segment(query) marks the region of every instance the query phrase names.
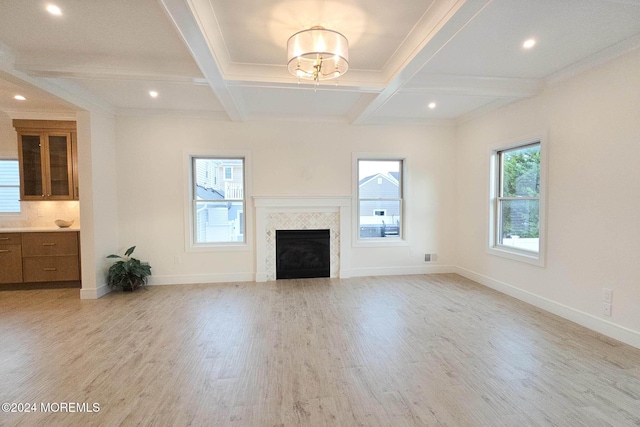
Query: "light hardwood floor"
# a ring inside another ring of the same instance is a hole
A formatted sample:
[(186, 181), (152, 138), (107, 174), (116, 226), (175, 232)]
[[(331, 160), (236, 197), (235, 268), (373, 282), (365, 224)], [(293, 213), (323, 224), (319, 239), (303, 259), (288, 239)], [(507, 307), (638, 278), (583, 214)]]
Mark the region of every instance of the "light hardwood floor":
[(332, 426), (623, 426), (640, 424), (640, 351), (452, 274), (335, 280), (321, 279), (250, 283), (154, 287), (132, 294), (113, 293), (97, 301), (79, 301), (78, 290), (0, 291), (0, 402), (59, 402), (100, 403), (100, 413), (0, 413), (0, 425), (55, 425)]

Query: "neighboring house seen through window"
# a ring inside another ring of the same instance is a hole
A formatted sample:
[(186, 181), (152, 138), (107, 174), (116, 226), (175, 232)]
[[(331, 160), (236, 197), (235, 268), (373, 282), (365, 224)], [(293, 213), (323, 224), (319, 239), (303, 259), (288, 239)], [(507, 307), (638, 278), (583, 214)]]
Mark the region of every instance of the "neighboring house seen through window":
[(0, 159), (0, 214), (5, 213), (20, 213), (20, 185), (18, 160), (10, 159)]
[(358, 159), (358, 223), (360, 239), (401, 238), (403, 231), (403, 217), (402, 213), (403, 205), (403, 160)]
[[(192, 157), (193, 186), (192, 191), (194, 244), (217, 243), (245, 243), (245, 227), (243, 215), (245, 208), (244, 173), (244, 158), (204, 157)], [(224, 177), (218, 177), (217, 174), (224, 174)], [(228, 179), (228, 170), (232, 171)]]
[(540, 198), (541, 180), (540, 157), (540, 143), (536, 142), (518, 147), (501, 150), (496, 152), (497, 187), (494, 210), (495, 214), (494, 243), (495, 247), (505, 247), (522, 251), (537, 253), (540, 251)]

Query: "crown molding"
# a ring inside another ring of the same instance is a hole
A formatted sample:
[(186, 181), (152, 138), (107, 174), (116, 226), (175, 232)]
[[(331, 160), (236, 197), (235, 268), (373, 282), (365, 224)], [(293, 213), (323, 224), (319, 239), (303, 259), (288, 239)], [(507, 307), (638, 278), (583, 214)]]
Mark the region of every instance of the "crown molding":
[[(230, 63), (227, 67), (224, 73), (224, 78), (228, 83), (232, 82), (236, 84), (240, 82), (259, 85), (268, 84), (298, 85), (298, 80), (288, 72), (286, 66), (282, 65), (252, 64)], [(351, 69), (344, 76), (338, 79), (338, 87), (351, 89), (353, 90), (378, 91), (382, 90), (387, 83), (386, 79), (383, 73), (379, 71)], [(335, 85), (336, 80), (332, 80), (320, 83), (320, 86), (330, 86)], [(299, 86), (315, 86), (314, 82), (301, 81)]]
[(524, 99), (525, 98), (498, 98), (486, 104), (485, 105), (464, 114), (455, 119), (456, 126), (459, 126), (474, 119), (478, 118), (492, 111), (496, 110), (505, 106)]
[(23, 111), (7, 110), (3, 110), (4, 113), (12, 119), (39, 120), (76, 121), (76, 112), (71, 111), (65, 112), (53, 112), (49, 110), (45, 111)]
[(206, 119), (220, 121), (230, 121), (229, 116), (223, 111), (197, 110), (157, 109), (120, 108), (116, 112), (116, 116), (141, 117), (178, 117), (189, 118)]
[(247, 117), (247, 121), (258, 121), (281, 122), (307, 122), (340, 123), (348, 123), (346, 116), (330, 115), (302, 115), (280, 114), (254, 114)]
[(544, 81), (546, 85), (552, 85), (565, 80), (569, 78), (600, 66), (636, 49), (640, 48), (640, 33), (622, 41), (572, 64), (546, 77)]
[(317, 86), (311, 83), (302, 83), (292, 82), (290, 80), (286, 82), (276, 82), (254, 81), (241, 80), (227, 81), (227, 86), (230, 88), (254, 88), (277, 89), (299, 90), (318, 91), (350, 92), (363, 93), (380, 93), (383, 89), (383, 87), (360, 86), (350, 86), (344, 85), (341, 80), (338, 84), (328, 82), (326, 83), (322, 83)]
[(391, 125), (414, 126), (441, 127), (456, 127), (456, 120), (454, 119), (419, 118), (399, 117), (391, 117), (377, 116), (369, 118), (367, 122), (361, 123), (361, 125)]

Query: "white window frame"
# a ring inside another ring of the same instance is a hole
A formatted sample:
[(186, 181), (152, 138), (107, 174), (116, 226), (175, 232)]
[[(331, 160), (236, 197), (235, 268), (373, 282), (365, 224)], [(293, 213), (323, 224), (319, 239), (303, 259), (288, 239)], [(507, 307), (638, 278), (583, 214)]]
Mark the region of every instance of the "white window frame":
[[(243, 150), (183, 150), (184, 203), (184, 224), (185, 252), (210, 252), (233, 251), (251, 251), (253, 246), (253, 219), (251, 209), (247, 209), (247, 202), (251, 200), (252, 182), (251, 152)], [(192, 166), (194, 158), (244, 158), (243, 171), (244, 175), (243, 188), (244, 196), (242, 212), (243, 212), (244, 242), (219, 242), (195, 243), (195, 224), (193, 194), (194, 188), (194, 172)]]
[[(8, 212), (0, 212), (0, 216), (5, 216), (12, 217), (21, 216), (22, 212), (22, 205), (20, 199), (20, 179), (17, 185), (13, 186), (9, 186), (1, 185), (3, 187), (8, 188), (17, 187), (19, 196), (18, 203), (18, 211)], [(0, 161), (15, 161), (18, 165), (19, 169), (19, 159), (11, 157), (0, 157)]]
[[(397, 153), (366, 153), (352, 153), (352, 247), (388, 247), (409, 246), (407, 230), (409, 230), (410, 224), (408, 225), (406, 209), (409, 191), (409, 162), (407, 156), (401, 155)], [(358, 169), (360, 160), (389, 161), (402, 161), (401, 178), (401, 221), (400, 236), (396, 238), (368, 238), (364, 239), (360, 238), (360, 232), (359, 219), (360, 215), (359, 190), (359, 173)]]
[[(532, 135), (511, 140), (491, 148), (490, 161), (489, 205), (488, 236), (488, 253), (497, 256), (527, 263), (541, 267), (545, 267), (546, 253), (546, 226), (547, 176), (547, 136), (545, 131)], [(499, 209), (498, 205), (500, 184), (500, 176), (499, 153), (506, 151), (525, 147), (534, 144), (540, 144), (540, 183), (539, 206), (539, 252), (534, 252), (499, 244)]]

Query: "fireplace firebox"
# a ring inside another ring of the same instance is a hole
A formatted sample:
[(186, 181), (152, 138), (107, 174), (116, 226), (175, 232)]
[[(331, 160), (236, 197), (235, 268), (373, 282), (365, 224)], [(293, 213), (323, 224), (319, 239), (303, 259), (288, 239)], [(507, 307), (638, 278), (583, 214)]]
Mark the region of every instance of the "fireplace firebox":
[(312, 278), (325, 277), (330, 277), (330, 230), (326, 229), (316, 230), (276, 230), (276, 279)]

